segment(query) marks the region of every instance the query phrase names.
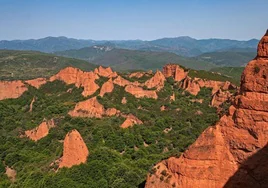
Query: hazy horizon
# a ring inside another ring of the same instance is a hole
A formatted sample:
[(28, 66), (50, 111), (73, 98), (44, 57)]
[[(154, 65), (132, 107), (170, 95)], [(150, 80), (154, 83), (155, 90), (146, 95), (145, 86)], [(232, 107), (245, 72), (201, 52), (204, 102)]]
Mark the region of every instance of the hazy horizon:
[(229, 0), (217, 2), (210, 0), (194, 0), (188, 1), (184, 0), (178, 1), (174, 0), (166, 1), (155, 0), (155, 1), (144, 0), (128, 1), (118, 0), (112, 1), (104, 0), (92, 2), (83, 0), (77, 1), (62, 0), (56, 1), (24, 0), (26, 1), (12, 0), (0, 0), (0, 23), (1, 27), (0, 34), (0, 40), (17, 40), (38, 39), (50, 36), (56, 37), (61, 36), (78, 39), (107, 40), (153, 40), (163, 38), (171, 38), (183, 36), (188, 36), (197, 39), (204, 39), (215, 38), (220, 39), (243, 40), (260, 39), (267, 29), (268, 23), (265, 19), (268, 15), (266, 8), (268, 5), (268, 1), (264, 0), (241, 0), (233, 1)]

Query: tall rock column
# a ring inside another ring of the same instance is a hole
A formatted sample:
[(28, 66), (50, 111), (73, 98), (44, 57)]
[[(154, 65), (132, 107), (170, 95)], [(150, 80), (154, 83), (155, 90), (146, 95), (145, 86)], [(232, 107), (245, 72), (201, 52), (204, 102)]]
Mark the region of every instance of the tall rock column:
[(268, 84), (268, 31), (258, 44), (258, 54), (256, 58), (248, 63), (242, 75), (240, 93), (236, 98), (235, 102), (229, 109), (229, 114), (222, 117), (218, 123), (214, 126), (208, 127), (190, 147), (178, 158), (172, 157), (157, 164), (148, 176), (146, 183), (147, 188), (159, 187), (170, 188), (174, 187), (191, 188), (221, 188), (219, 187), (232, 188), (241, 187), (246, 188), (257, 187), (255, 188), (267, 187), (268, 183)]

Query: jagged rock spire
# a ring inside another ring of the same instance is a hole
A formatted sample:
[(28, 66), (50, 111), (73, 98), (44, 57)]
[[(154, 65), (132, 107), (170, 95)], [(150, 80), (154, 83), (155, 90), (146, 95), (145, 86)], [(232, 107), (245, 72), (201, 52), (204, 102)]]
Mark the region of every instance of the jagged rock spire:
[(266, 32), (266, 33), (260, 41), (258, 45), (258, 56), (256, 57), (263, 58), (268, 58), (268, 28)]

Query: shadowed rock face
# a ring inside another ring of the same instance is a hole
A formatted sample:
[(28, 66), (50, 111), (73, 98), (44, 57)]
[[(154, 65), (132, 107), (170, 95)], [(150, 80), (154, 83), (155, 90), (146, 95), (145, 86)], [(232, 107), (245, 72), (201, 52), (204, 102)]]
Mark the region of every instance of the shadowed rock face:
[(75, 165), (78, 165), (87, 161), (87, 156), (88, 158), (89, 153), (88, 149), (82, 138), (80, 134), (77, 130), (71, 130), (66, 136), (64, 140), (63, 157), (60, 159), (59, 168), (65, 167), (69, 168)]
[[(268, 47), (266, 42), (267, 38), (267, 33), (258, 46), (258, 56), (247, 65), (242, 75), (240, 93), (236, 98), (233, 105), (229, 109), (229, 114), (222, 117), (217, 124), (206, 129), (192, 145), (178, 158), (172, 157), (159, 163), (155, 166), (156, 172), (148, 176), (146, 183), (146, 188), (157, 187), (181, 187), (185, 188), (192, 187), (202, 188), (235, 187), (255, 187), (259, 188), (267, 186), (268, 179), (267, 172), (267, 165), (259, 166), (262, 160), (264, 154), (267, 163), (268, 123)], [(161, 178), (163, 169), (166, 171), (167, 176)]]
[(19, 81), (0, 81), (0, 100), (1, 100), (9, 98), (17, 98), (21, 96), (24, 92), (28, 90), (28, 89), (22, 81), (18, 80)]

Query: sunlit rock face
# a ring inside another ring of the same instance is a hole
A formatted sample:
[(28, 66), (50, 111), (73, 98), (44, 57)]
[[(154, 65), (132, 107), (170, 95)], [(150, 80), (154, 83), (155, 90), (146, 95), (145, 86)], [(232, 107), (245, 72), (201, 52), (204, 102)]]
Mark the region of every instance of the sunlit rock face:
[(242, 187), (250, 188), (251, 187), (266, 187), (268, 182), (268, 177), (267, 173), (268, 169), (267, 161), (262, 159), (268, 156), (268, 85), (268, 57), (267, 32), (258, 45), (258, 56), (247, 65), (242, 75), (240, 92), (229, 109), (229, 114), (223, 116), (215, 126), (208, 127), (190, 147), (178, 158), (172, 157), (155, 165), (155, 172), (147, 175), (146, 188), (161, 187), (170, 188), (175, 187), (190, 188), (194, 187), (199, 188), (214, 188), (223, 187), (227, 188)]
[(43, 85), (47, 83), (47, 79), (45, 78), (38, 78), (34, 79), (25, 81), (26, 83), (38, 89), (39, 88)]
[(22, 81), (18, 80), (16, 81), (0, 81), (0, 100), (11, 98), (17, 98), (21, 96), (24, 92), (28, 90), (28, 89), (24, 83)]
[(80, 134), (77, 130), (71, 130), (66, 136), (64, 140), (63, 151), (63, 155), (59, 163), (59, 168), (65, 167), (69, 168), (75, 165), (78, 165), (87, 161), (87, 156), (88, 158), (89, 153), (88, 149), (83, 139)]
[(71, 67), (66, 67), (68, 68), (63, 69), (57, 74), (51, 77), (49, 80), (50, 81), (60, 80), (66, 83), (67, 84), (75, 84), (76, 87), (83, 87), (84, 89), (84, 91), (82, 93), (83, 96), (89, 96), (95, 93), (99, 88), (99, 86), (94, 81), (100, 77), (96, 74), (92, 72), (84, 72), (79, 69)]
[(45, 137), (49, 134), (49, 130), (54, 127), (55, 127), (55, 125), (53, 119), (52, 120), (46, 121), (46, 120), (41, 123), (40, 125), (35, 128), (34, 129), (25, 131), (25, 135), (29, 138), (34, 141), (36, 141), (40, 140), (40, 139)]
[(114, 89), (114, 85), (112, 79), (110, 79), (102, 85), (100, 92), (100, 96), (102, 97), (106, 94), (104, 93), (111, 93), (113, 90)]
[(145, 82), (145, 86), (150, 89), (152, 88), (156, 88), (158, 92), (160, 90), (164, 87), (164, 85), (166, 80), (164, 75), (161, 73), (163, 72), (157, 71), (153, 77)]
[(174, 64), (168, 64), (163, 67), (163, 74), (166, 78), (170, 77), (174, 78), (175, 81), (180, 81), (186, 78), (188, 74), (188, 72), (186, 71), (178, 65)]

